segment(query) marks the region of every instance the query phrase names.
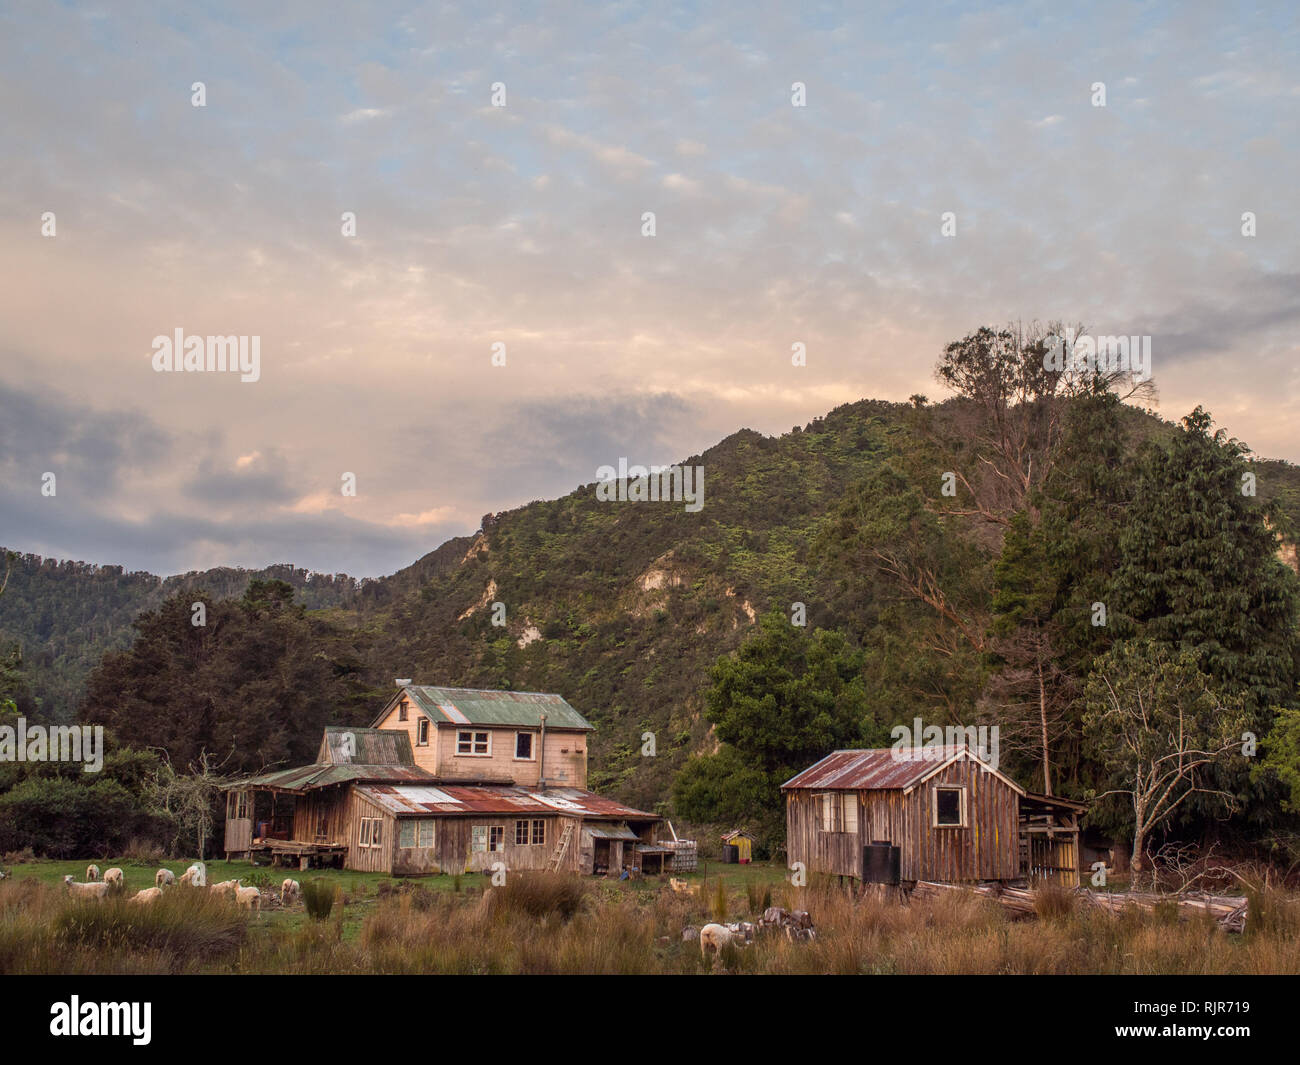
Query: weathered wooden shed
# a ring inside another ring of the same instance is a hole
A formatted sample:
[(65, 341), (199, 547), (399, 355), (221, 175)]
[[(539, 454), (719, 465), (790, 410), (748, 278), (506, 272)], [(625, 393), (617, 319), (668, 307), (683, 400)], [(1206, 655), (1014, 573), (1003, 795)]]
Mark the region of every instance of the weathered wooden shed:
[(894, 868), (898, 881), (1000, 881), (1034, 877), (1078, 885), (1078, 815), (1083, 806), (1045, 796), (1032, 796), (964, 746), (897, 750), (892, 748), (836, 751), (782, 785), (787, 803), (787, 860), (804, 863), (808, 871), (867, 880), (895, 879), (879, 870)]

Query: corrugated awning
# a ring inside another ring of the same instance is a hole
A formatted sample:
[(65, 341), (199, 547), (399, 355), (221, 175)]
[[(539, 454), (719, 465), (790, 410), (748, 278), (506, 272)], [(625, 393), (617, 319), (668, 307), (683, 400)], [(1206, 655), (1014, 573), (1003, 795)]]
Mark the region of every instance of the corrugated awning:
[(625, 824), (614, 825), (604, 824), (583, 824), (584, 830), (590, 833), (593, 838), (630, 841), (635, 842), (638, 838)]

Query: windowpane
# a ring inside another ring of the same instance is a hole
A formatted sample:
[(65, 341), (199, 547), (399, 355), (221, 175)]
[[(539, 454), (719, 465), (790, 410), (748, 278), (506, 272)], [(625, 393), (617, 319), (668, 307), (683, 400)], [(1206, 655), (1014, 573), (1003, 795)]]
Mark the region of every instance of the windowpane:
[(471, 848), (473, 852), (486, 852), (488, 845), (488, 830), (487, 826), (473, 826)]
[(419, 846), (423, 848), (430, 848), (434, 846), (434, 822), (431, 818), (419, 821)]
[(417, 829), (416, 822), (408, 820), (400, 821), (399, 842), (399, 846), (403, 848), (412, 848), (416, 846), (416, 841)]
[(520, 732), (516, 734), (516, 753), (515, 757), (519, 759), (532, 759), (532, 734), (527, 732)]
[(936, 823), (940, 825), (949, 825), (956, 826), (961, 824), (961, 790), (952, 788), (938, 788), (936, 792)]
[(489, 851), (496, 852), (504, 850), (504, 839), (505, 831), (504, 826), (490, 826)]
[(538, 819), (532, 821), (532, 844), (537, 845), (545, 845), (545, 833), (546, 821)]
[(515, 839), (514, 841), (516, 845), (527, 845), (529, 837), (529, 822), (526, 820), (519, 820), (515, 822)]

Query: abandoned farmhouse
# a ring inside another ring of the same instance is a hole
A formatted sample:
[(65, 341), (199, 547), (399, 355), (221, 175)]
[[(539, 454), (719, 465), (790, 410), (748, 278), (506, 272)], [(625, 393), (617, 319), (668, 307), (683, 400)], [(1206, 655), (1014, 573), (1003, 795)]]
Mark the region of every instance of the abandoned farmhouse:
[(594, 728), (559, 695), (459, 689), (406, 685), (400, 688), (369, 728), (326, 727), (315, 763), (242, 780), (228, 788), (225, 848), (228, 858), (270, 854), (275, 862), (292, 861), (301, 866), (323, 863), (394, 875), (488, 870), (499, 861), (511, 870), (545, 869), (616, 875), (624, 869), (663, 870), (673, 851), (657, 842), (661, 818), (586, 791), (587, 739)]

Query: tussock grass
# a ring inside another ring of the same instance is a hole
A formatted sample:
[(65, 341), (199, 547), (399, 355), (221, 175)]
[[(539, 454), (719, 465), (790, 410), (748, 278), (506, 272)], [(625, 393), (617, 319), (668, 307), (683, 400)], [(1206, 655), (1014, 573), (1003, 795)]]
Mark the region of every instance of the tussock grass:
[(71, 899), (62, 889), (29, 879), (12, 885), (0, 885), (0, 973), (179, 973), (196, 971), (236, 957), (247, 933), (247, 917), (224, 900), (202, 891), (172, 890), (151, 906), (132, 904), (122, 895), (100, 902)]
[[(0, 973), (89, 973), (130, 972), (564, 974), (704, 973), (911, 974), (1031, 974), (1300, 973), (1300, 895), (1259, 887), (1246, 936), (1230, 936), (1209, 918), (1181, 921), (1166, 913), (1131, 908), (1115, 916), (1080, 905), (1066, 893), (1040, 892), (1037, 918), (1013, 920), (993, 899), (958, 893), (923, 901), (892, 895), (858, 899), (830, 885), (772, 888), (775, 904), (810, 911), (817, 929), (813, 942), (791, 942), (777, 932), (706, 961), (697, 942), (682, 940), (682, 928), (709, 922), (719, 901), (715, 884), (701, 897), (628, 888), (559, 874), (512, 875), (505, 887), (459, 895), (407, 884), (366, 898), (359, 911), (340, 900), (326, 919), (310, 920), (300, 913), (250, 914), (202, 892), (170, 891), (156, 907), (133, 906), (120, 899), (98, 904), (71, 900), (56, 886), (30, 880), (0, 883)], [(722, 898), (730, 912), (742, 912), (750, 900), (744, 891), (725, 892)]]

